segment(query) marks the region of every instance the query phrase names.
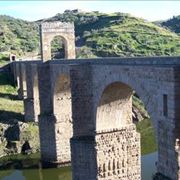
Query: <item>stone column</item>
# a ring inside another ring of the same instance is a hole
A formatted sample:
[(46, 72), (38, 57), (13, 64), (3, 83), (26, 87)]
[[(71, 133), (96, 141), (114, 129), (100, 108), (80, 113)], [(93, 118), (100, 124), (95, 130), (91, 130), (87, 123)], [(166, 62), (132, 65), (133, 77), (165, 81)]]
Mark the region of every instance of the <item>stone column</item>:
[(24, 107), (25, 117), (25, 121), (33, 121), (37, 122), (38, 121), (39, 109), (39, 100), (38, 83), (38, 77), (37, 68), (38, 64), (31, 63), (26, 65), (26, 73), (27, 91), (27, 98), (24, 99)]
[(19, 76), (19, 84), (18, 95), (19, 99), (23, 99), (26, 98), (27, 94), (26, 79), (26, 67), (25, 69), (26, 65), (26, 64), (22, 62), (17, 64), (19, 64), (19, 73), (20, 71)]
[(57, 162), (57, 153), (56, 146), (55, 129), (56, 119), (54, 115), (40, 115), (39, 118), (39, 126), (40, 140), (41, 158), (42, 162), (44, 167), (48, 167), (56, 164)]
[(16, 87), (17, 83), (17, 77), (16, 66), (16, 62), (11, 62), (10, 65), (10, 72), (13, 78), (14, 84)]
[(66, 129), (63, 128), (63, 122), (58, 122), (58, 118), (54, 115), (50, 115), (46, 114), (48, 115), (40, 115), (39, 118), (39, 125), (40, 139), (40, 143), (41, 155), (42, 165), (45, 167), (56, 167), (63, 166), (69, 164), (70, 164), (71, 160), (70, 151), (70, 142), (69, 131), (73, 132), (70, 128), (69, 130), (66, 124)]
[(76, 58), (75, 45), (75, 39), (74, 34), (69, 34), (67, 37), (65, 49), (65, 59), (75, 59)]
[(17, 87), (19, 90), (20, 86), (20, 72), (19, 63), (15, 63), (15, 67), (14, 67), (16, 70), (16, 79)]

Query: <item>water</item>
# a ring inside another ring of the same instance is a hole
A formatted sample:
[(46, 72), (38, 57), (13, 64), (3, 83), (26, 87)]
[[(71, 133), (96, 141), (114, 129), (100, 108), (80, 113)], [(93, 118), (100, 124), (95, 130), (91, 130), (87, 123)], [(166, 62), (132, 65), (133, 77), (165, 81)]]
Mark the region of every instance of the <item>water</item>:
[[(35, 169), (17, 170), (6, 170), (0, 171), (0, 180), (71, 180), (71, 168), (69, 167), (63, 167), (65, 168), (55, 169), (57, 168), (47, 169)], [(152, 180), (152, 176), (156, 171), (155, 163), (157, 160), (157, 152), (142, 156), (142, 180)]]
[(155, 164), (158, 158), (158, 153), (156, 152), (154, 153), (153, 153), (142, 156), (141, 160), (142, 166), (141, 164), (142, 168), (142, 180), (152, 180), (152, 175), (156, 173), (156, 168)]

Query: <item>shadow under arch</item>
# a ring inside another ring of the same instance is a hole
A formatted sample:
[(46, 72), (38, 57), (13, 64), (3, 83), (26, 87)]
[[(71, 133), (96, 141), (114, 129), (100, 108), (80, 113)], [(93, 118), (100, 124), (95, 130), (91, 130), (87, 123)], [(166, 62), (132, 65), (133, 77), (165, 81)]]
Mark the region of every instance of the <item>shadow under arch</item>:
[(51, 54), (51, 58), (52, 60), (61, 59), (66, 59), (68, 57), (67, 50), (68, 52), (67, 48), (68, 44), (67, 40), (64, 36), (60, 35), (54, 35), (50, 40), (50, 46), (51, 46), (50, 50)]
[(106, 87), (103, 92), (98, 106), (97, 108), (96, 123), (96, 129), (97, 131), (101, 130), (105, 129), (103, 130), (114, 128), (119, 128), (123, 126), (123, 125), (130, 124), (132, 121), (131, 113), (132, 111), (132, 97), (133, 91), (128, 85), (118, 82), (114, 82)]

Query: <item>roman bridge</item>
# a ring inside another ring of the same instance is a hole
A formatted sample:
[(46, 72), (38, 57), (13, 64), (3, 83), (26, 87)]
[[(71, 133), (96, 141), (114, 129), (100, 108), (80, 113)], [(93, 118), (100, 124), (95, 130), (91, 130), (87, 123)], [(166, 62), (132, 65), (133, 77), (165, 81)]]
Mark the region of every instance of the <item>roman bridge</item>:
[[(153, 123), (155, 129), (158, 146), (158, 154), (157, 171), (173, 180), (180, 180), (180, 119), (180, 57), (158, 57), (136, 58), (113, 58), (85, 59), (79, 60), (75, 59), (74, 31), (72, 24), (52, 23), (45, 23), (41, 28), (41, 41), (42, 61), (29, 61), (13, 62), (11, 66), (18, 88), (19, 98), (24, 100), (25, 121), (34, 121), (38, 122), (39, 126), (41, 157), (44, 166), (57, 165), (62, 165), (72, 162), (72, 180), (115, 180), (119, 179), (126, 180), (137, 180), (141, 179), (141, 169), (140, 134), (136, 133), (136, 128), (132, 121), (132, 96), (135, 92), (144, 103)], [(50, 61), (50, 44), (54, 36), (58, 36), (62, 36), (65, 43), (65, 58), (70, 58), (67, 60), (60, 60)]]
[(136, 132), (136, 128), (132, 121), (132, 96), (135, 91), (145, 105), (154, 125), (156, 132), (158, 147), (158, 154), (157, 171), (173, 180), (180, 179), (180, 173), (179, 169), (180, 163), (180, 145), (178, 140), (180, 139), (179, 123), (180, 84), (180, 57), (159, 57), (155, 58), (113, 58), (81, 60), (55, 61), (51, 61), (44, 63), (38, 65), (40, 108), (39, 123), (42, 160), (46, 163), (63, 164), (72, 161), (73, 176), (73, 180), (82, 180), (86, 179), (90, 180), (101, 179), (141, 179), (140, 144), (140, 135)]

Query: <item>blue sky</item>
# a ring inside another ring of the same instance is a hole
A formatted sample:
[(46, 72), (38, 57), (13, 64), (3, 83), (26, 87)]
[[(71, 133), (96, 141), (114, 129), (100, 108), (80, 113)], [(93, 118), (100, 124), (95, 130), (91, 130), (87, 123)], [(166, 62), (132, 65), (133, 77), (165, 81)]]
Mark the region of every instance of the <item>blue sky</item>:
[(180, 15), (180, 1), (172, 1), (174, 0), (168, 1), (145, 1), (141, 0), (137, 1), (135, 0), (127, 1), (107, 1), (109, 0), (103, 1), (104, 0), (98, 1), (94, 0), (90, 1), (85, 0), (77, 1), (74, 0), (68, 1), (17, 1), (0, 1), (0, 14), (10, 15), (14, 17), (32, 21), (53, 16), (58, 13), (60, 13), (67, 9), (81, 9), (87, 11), (98, 11), (110, 13), (111, 12), (124, 12), (129, 13), (135, 16), (144, 18), (151, 21), (158, 20), (163, 20), (168, 19), (176, 15)]

